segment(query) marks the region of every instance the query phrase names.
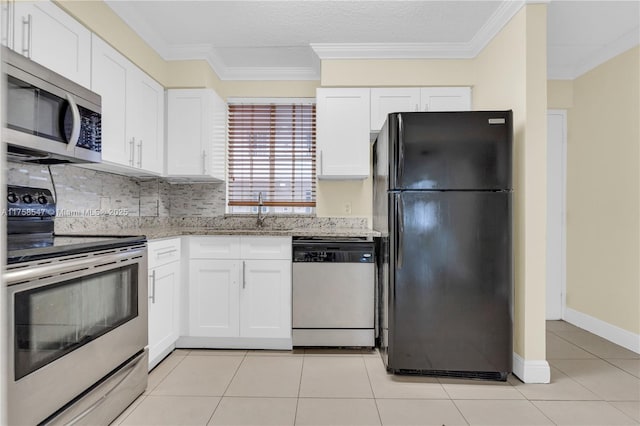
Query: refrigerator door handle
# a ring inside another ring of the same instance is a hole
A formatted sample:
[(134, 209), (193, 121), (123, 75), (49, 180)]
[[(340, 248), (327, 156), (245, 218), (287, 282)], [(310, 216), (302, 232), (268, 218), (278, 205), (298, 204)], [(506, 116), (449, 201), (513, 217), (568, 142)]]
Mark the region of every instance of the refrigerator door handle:
[(398, 220), (398, 228), (396, 233), (397, 237), (396, 262), (396, 269), (402, 269), (403, 261), (403, 235), (404, 231), (403, 202), (400, 195), (396, 195), (396, 213)]
[(396, 182), (392, 183), (397, 188), (399, 183), (402, 179), (404, 168), (404, 147), (403, 128), (403, 124), (402, 117), (399, 113), (398, 118), (398, 134), (397, 141), (398, 157), (396, 177)]

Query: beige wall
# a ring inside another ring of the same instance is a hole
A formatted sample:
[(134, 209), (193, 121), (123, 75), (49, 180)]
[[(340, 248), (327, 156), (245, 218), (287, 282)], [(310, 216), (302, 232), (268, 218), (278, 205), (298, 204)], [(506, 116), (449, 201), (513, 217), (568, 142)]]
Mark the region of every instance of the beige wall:
[(545, 359), (545, 292), (546, 222), (546, 5), (530, 5), (521, 10), (481, 54), (476, 59), (477, 79), (474, 88), (474, 109), (514, 109), (514, 222), (515, 290), (515, 351), (526, 359), (540, 360)]
[(416, 60), (323, 60), (321, 66), (321, 83), (323, 87), (334, 86), (352, 87), (401, 86), (472, 86), (474, 82), (473, 59), (441, 60)]
[[(346, 60), (322, 61), (322, 82), (265, 82), (221, 81), (205, 61), (163, 61), (102, 2), (81, 2), (60, 0), (59, 4), (141, 67), (166, 87), (212, 87), (223, 97), (243, 97), (314, 96), (317, 86), (371, 87), (376, 86), (473, 86), (474, 108), (514, 108), (516, 120), (516, 201), (515, 206), (516, 246), (516, 351), (526, 359), (544, 359), (544, 249), (546, 195), (544, 187), (546, 142), (546, 100), (545, 75), (546, 5), (531, 5), (524, 7), (477, 58), (460, 60)], [(344, 204), (351, 204), (351, 215), (371, 218), (371, 179), (361, 181), (339, 182), (320, 181), (318, 187), (318, 216), (346, 216)]]
[(573, 80), (547, 80), (547, 104), (549, 109), (570, 109), (573, 105)]
[(573, 107), (569, 110), (567, 160), (567, 307), (596, 318), (636, 334), (640, 333), (640, 132), (640, 47), (636, 47), (608, 61), (573, 81)]

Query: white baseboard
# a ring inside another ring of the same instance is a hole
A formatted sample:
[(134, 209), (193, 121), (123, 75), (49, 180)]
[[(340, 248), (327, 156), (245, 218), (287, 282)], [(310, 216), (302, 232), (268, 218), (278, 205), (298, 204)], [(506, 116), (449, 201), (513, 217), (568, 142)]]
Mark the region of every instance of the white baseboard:
[(564, 320), (576, 326), (586, 330), (601, 337), (636, 353), (640, 354), (640, 335), (621, 328), (596, 318), (570, 308), (566, 307), (564, 311)]
[(526, 360), (514, 352), (513, 355), (513, 374), (517, 376), (522, 381), (525, 383), (550, 383), (550, 366), (546, 360)]
[(280, 350), (292, 350), (292, 338), (253, 338), (231, 337), (206, 337), (180, 336), (175, 344), (176, 348), (201, 348), (240, 349), (257, 349)]

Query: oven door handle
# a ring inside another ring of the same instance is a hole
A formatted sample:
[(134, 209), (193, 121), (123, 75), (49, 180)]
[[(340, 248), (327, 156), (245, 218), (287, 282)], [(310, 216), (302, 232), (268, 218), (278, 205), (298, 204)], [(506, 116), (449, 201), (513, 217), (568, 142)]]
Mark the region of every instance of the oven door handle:
[(23, 282), (32, 281), (39, 278), (64, 274), (80, 270), (124, 261), (144, 254), (144, 249), (116, 253), (100, 254), (81, 259), (67, 260), (63, 260), (59, 262), (54, 262), (43, 265), (8, 271), (5, 274), (5, 279), (8, 285)]

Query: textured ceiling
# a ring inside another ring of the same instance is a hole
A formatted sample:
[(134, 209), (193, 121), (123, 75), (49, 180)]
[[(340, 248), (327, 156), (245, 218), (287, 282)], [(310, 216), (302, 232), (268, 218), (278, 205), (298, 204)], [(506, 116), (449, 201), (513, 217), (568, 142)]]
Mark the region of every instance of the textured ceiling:
[[(123, 19), (166, 59), (207, 59), (223, 79), (319, 79), (319, 57), (473, 57), (522, 5), (525, 1), (386, 1), (346, 0), (336, 1), (314, 0), (264, 1), (244, 0), (226, 1), (211, 0), (207, 1), (106, 1)], [(549, 3), (548, 26), (549, 75), (561, 78), (573, 78), (591, 65), (596, 57), (606, 57), (613, 50), (625, 49), (637, 43), (640, 14), (640, 1), (556, 1)]]

